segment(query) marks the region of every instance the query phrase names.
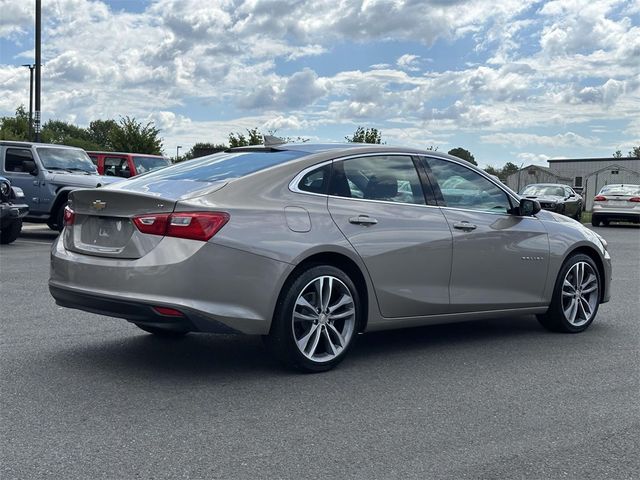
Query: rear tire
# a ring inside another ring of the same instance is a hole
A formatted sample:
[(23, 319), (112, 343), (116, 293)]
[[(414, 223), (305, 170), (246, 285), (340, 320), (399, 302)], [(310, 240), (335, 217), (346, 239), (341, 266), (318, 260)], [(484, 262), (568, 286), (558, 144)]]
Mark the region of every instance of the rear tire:
[(63, 228), (64, 224), (64, 209), (67, 203), (68, 202), (64, 202), (58, 209), (55, 213), (51, 215), (50, 219), (47, 223), (48, 227), (52, 230), (60, 232)]
[(362, 311), (358, 292), (351, 278), (343, 271), (335, 267), (327, 265), (318, 265), (301, 272), (284, 286), (276, 308), (270, 334), (263, 339), (267, 347), (285, 366), (305, 372), (320, 372), (330, 370), (343, 360), (355, 341)]
[(574, 254), (567, 259), (560, 270), (555, 284), (552, 301), (547, 312), (537, 316), (540, 323), (550, 331), (566, 333), (578, 333), (587, 329), (596, 317), (600, 301), (602, 284), (598, 269), (594, 261), (589, 256), (582, 254)]
[(592, 214), (592, 218), (591, 222), (592, 226), (597, 227), (600, 225), (600, 220), (594, 216)]
[(139, 328), (146, 332), (150, 333), (159, 337), (168, 338), (180, 338), (185, 336), (188, 332), (188, 331), (169, 328), (151, 326), (139, 324), (134, 324)]
[(22, 224), (22, 218), (17, 218), (8, 223), (1, 229), (0, 234), (0, 244), (9, 244), (15, 241), (19, 236), (21, 232)]

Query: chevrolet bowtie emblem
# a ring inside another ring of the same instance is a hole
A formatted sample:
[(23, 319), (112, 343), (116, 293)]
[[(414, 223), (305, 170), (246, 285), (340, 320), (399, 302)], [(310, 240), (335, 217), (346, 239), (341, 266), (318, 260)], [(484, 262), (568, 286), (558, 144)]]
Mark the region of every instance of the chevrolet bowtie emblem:
[(94, 200), (96, 201), (92, 202), (91, 207), (96, 210), (102, 210), (105, 208), (106, 208), (107, 203), (103, 201), (99, 200)]

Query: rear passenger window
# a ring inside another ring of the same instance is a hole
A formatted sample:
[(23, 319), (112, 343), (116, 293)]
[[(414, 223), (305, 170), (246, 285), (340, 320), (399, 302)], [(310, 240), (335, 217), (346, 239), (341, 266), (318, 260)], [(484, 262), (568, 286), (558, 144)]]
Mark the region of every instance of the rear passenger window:
[(405, 156), (370, 156), (339, 161), (334, 163), (329, 193), (335, 196), (373, 200), (425, 205), (425, 199), (418, 175), (411, 157)]
[(305, 192), (324, 194), (327, 192), (328, 183), (331, 169), (331, 165), (328, 164), (312, 171), (303, 176), (298, 185), (298, 189)]
[(30, 150), (25, 149), (7, 148), (5, 156), (5, 172), (27, 172), (30, 170), (24, 166), (24, 161), (33, 161), (33, 156)]

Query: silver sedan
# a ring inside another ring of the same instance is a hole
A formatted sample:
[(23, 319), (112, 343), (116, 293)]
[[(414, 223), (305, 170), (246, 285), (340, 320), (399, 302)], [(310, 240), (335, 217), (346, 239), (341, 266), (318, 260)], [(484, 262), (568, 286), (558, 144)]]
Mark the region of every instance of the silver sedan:
[(599, 304), (609, 300), (611, 265), (605, 240), (576, 221), (542, 210), (535, 200), (523, 198), (466, 161), (436, 152), (363, 144), (331, 145), (300, 144), (273, 147), (234, 149), (174, 166), (104, 188), (73, 191), (64, 218), (65, 228), (52, 249), (50, 290), (58, 305), (126, 319), (145, 331), (165, 337), (180, 337), (188, 332), (239, 333), (262, 335), (268, 347), (287, 365), (306, 371), (325, 371), (343, 360), (360, 332), (534, 313), (549, 330), (574, 333), (585, 330), (594, 320)]

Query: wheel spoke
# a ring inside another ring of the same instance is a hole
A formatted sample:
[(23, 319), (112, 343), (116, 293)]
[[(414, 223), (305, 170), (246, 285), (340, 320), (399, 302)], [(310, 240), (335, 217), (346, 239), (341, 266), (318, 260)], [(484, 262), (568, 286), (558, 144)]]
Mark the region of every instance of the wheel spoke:
[(570, 289), (571, 292), (575, 292), (576, 289), (575, 288), (573, 284), (569, 282), (569, 281), (566, 277), (563, 283), (563, 288), (567, 288)]
[(315, 312), (316, 311), (316, 307), (315, 307), (308, 301), (302, 296), (300, 296), (296, 302), (296, 305), (307, 308)]
[(327, 345), (333, 356), (337, 355), (337, 351), (329, 334), (326, 324), (322, 330), (324, 334)]
[(584, 315), (585, 320), (589, 320), (591, 316), (592, 312), (590, 304), (583, 298), (585, 297), (580, 297), (580, 307)]
[(353, 303), (353, 301), (349, 295), (343, 294), (341, 298), (333, 305), (328, 308), (330, 314), (331, 313), (342, 307)]
[(316, 315), (312, 316), (303, 314), (299, 312), (294, 312), (294, 317), (305, 321), (309, 321), (313, 322), (313, 321), (317, 320), (318, 316)]
[[(321, 308), (324, 313), (327, 309), (332, 295), (333, 283), (333, 279), (332, 277), (328, 277), (326, 283), (327, 286), (322, 290), (324, 294), (322, 298)], [(325, 293), (324, 290), (328, 290)]]
[(337, 320), (341, 319), (346, 318), (354, 314), (354, 309), (350, 309), (338, 314), (333, 314), (328, 317), (332, 320)]
[(564, 310), (570, 323), (574, 323), (577, 312), (578, 306), (578, 301), (574, 298), (573, 298), (568, 308)]
[(314, 355), (316, 350), (321, 336), (322, 330), (317, 324), (315, 330), (313, 339), (311, 342), (311, 348), (308, 349), (307, 354), (311, 359)]
[(318, 324), (313, 324), (315, 325), (312, 325), (309, 331), (305, 336), (300, 339), (296, 341), (301, 351), (306, 351), (309, 341), (312, 335), (316, 332), (318, 328)]
[(328, 328), (331, 332), (337, 338), (339, 347), (344, 348), (345, 344), (345, 340), (344, 339), (340, 333), (335, 327), (335, 326), (331, 324), (327, 324)]

